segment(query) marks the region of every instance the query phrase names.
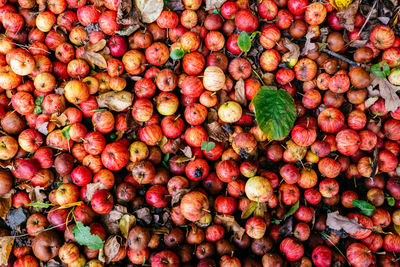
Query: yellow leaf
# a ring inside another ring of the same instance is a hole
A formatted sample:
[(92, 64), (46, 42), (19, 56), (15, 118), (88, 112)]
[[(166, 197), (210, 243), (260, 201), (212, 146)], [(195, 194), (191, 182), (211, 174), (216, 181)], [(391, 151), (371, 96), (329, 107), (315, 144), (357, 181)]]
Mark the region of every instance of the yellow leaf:
[(0, 265), (8, 265), (8, 259), (12, 250), (13, 245), (14, 241), (14, 237), (10, 236), (3, 236), (5, 237), (0, 237)]
[(83, 201), (77, 201), (79, 202), (75, 202), (64, 205), (57, 208), (58, 209), (65, 209), (76, 206), (79, 206), (83, 204)]
[(341, 10), (345, 9), (349, 6), (352, 1), (353, 0), (330, 0), (330, 4), (337, 10)]
[(182, 163), (194, 160), (196, 158), (194, 157), (190, 158), (183, 156), (180, 157), (173, 162), (180, 164), (178, 163)]
[(246, 219), (251, 216), (250, 215), (254, 213), (254, 212), (257, 207), (257, 202), (252, 201), (242, 212), (241, 217), (241, 219)]
[(100, 68), (105, 69), (107, 68), (107, 64), (106, 60), (103, 55), (100, 54), (95, 52), (89, 51), (85, 51), (81, 57), (81, 58), (87, 61), (91, 64), (98, 66)]
[(291, 153), (294, 158), (299, 161), (303, 159), (305, 156), (307, 152), (307, 147), (301, 146), (300, 146), (296, 144), (291, 140), (290, 140), (286, 143), (287, 147), (287, 148)]
[(128, 236), (128, 234), (132, 226), (136, 224), (136, 217), (133, 215), (129, 214), (124, 214), (120, 220), (120, 229), (122, 234), (126, 239)]
[(106, 41), (107, 40), (103, 39), (98, 42), (94, 44), (90, 42), (87, 42), (84, 47), (85, 51), (98, 52), (103, 49), (106, 45)]

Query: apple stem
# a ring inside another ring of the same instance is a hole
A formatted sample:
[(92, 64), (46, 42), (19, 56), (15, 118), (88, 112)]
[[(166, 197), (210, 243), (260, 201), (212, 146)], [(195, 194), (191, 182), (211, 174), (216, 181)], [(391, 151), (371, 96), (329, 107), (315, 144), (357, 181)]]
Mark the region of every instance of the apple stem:
[(213, 92), (211, 95), (210, 93), (210, 97), (214, 96), (217, 92)]
[(175, 123), (181, 115), (180, 113), (179, 116), (178, 114), (174, 120)]
[(208, 212), (206, 213), (211, 213), (211, 211), (207, 209), (202, 208), (204, 209), (201, 210)]

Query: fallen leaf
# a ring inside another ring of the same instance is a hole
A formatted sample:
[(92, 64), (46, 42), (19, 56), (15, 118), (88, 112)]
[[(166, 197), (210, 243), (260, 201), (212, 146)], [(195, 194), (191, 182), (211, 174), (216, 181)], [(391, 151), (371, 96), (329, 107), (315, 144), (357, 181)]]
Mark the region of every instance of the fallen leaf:
[(168, 0), (167, 2), (168, 8), (172, 11), (180, 11), (185, 10), (185, 8), (182, 2), (182, 0)]
[(107, 107), (112, 110), (114, 111), (121, 112), (125, 110), (131, 106), (133, 101), (133, 94), (129, 92), (125, 91), (116, 92), (112, 91), (110, 91), (102, 94), (96, 97), (96, 99), (98, 103), (99, 108)]
[(192, 150), (191, 150), (190, 146), (186, 146), (182, 149), (180, 149), (184, 155), (185, 156), (188, 158), (192, 158), (193, 156)]
[(290, 140), (286, 142), (287, 149), (291, 152), (291, 154), (297, 161), (301, 161), (305, 156), (307, 152), (307, 147), (303, 146), (300, 146), (296, 144), (291, 140)]
[(234, 235), (237, 239), (241, 240), (245, 232), (245, 229), (243, 228), (236, 222), (234, 217), (229, 215), (221, 215), (217, 214), (216, 216), (228, 230), (228, 231), (231, 230), (233, 231)]
[(311, 42), (312, 38), (316, 37), (314, 31), (308, 31), (306, 35), (305, 34), (306, 41), (301, 53), (301, 55), (305, 55), (309, 53), (308, 52), (316, 48), (317, 44)]
[(85, 51), (94, 52), (98, 52), (105, 48), (106, 44), (107, 43), (105, 39), (103, 39), (95, 43), (88, 42), (84, 45), (84, 49)]
[(205, 127), (209, 137), (219, 142), (224, 142), (228, 140), (229, 138), (229, 134), (223, 130), (222, 126), (216, 121), (214, 121), (214, 122), (206, 124)]
[(106, 186), (100, 182), (96, 182), (98, 183), (90, 183), (86, 185), (86, 193), (84, 201), (87, 203), (89, 203), (91, 200), (95, 192), (96, 192), (101, 189), (106, 189)]
[(358, 10), (360, 0), (355, 0), (345, 8), (337, 13), (337, 17), (339, 18), (339, 22), (347, 31), (352, 32), (354, 29), (355, 16)]
[(49, 122), (45, 122), (39, 126), (37, 130), (39, 131), (37, 132), (44, 134), (44, 135), (48, 135), (48, 126)]
[(55, 123), (57, 127), (62, 127), (68, 124), (68, 118), (65, 113), (57, 114), (59, 113), (53, 113), (51, 116), (50, 121), (55, 122)]
[(7, 214), (10, 209), (12, 205), (12, 197), (10, 196), (5, 198), (3, 197), (0, 198), (0, 216), (3, 220), (7, 220), (6, 219)]
[(283, 40), (283, 44), (289, 51), (289, 55), (286, 59), (286, 60), (297, 59), (299, 58), (300, 54), (300, 49), (299, 45), (296, 44), (292, 42), (287, 38), (284, 38)]
[(90, 51), (85, 51), (80, 58), (87, 61), (90, 64), (98, 66), (99, 68), (106, 69), (107, 67), (107, 62), (103, 55), (102, 55), (99, 53), (94, 52)]
[(102, 216), (102, 220), (108, 231), (112, 234), (116, 234), (119, 232), (120, 228), (120, 219), (121, 219), (123, 215), (127, 213), (127, 208), (121, 205), (115, 205), (113, 209), (108, 213)]
[(330, 228), (338, 231), (343, 230), (347, 233), (349, 234), (353, 234), (360, 230), (363, 230), (364, 228), (363, 226), (359, 224), (357, 219), (351, 219), (347, 217), (343, 216), (339, 214), (339, 211), (335, 211), (327, 214), (326, 225)]
[(106, 263), (106, 259), (104, 251), (104, 248), (100, 249), (99, 248), (98, 259), (99, 261), (103, 263)]
[(206, 0), (206, 9), (205, 9), (206, 11), (211, 10), (218, 9), (228, 0)]
[(338, 10), (342, 10), (348, 7), (351, 2), (351, 0), (330, 0), (329, 2), (334, 8)]
[(160, 145), (161, 151), (165, 154), (169, 153), (176, 154), (179, 149), (180, 145), (182, 141), (180, 138), (175, 138), (177, 139), (167, 139), (167, 141), (162, 143), (162, 145)]
[(190, 161), (194, 159), (194, 157), (190, 158), (189, 158), (185, 156), (180, 156), (178, 157), (174, 158), (176, 159), (171, 160), (171, 162), (176, 163), (182, 163)]
[(389, 17), (379, 17), (377, 18), (382, 24), (387, 25), (389, 23), (390, 19)]
[(253, 201), (251, 201), (244, 209), (241, 214), (241, 219), (246, 219), (251, 216), (250, 215), (254, 213), (254, 212), (257, 207), (257, 202)]
[(217, 95), (218, 101), (216, 107), (217, 108), (226, 102), (230, 100), (230, 97), (229, 97), (227, 92), (224, 90), (219, 90), (218, 92), (217, 90)]
[(115, 235), (112, 236), (110, 236), (106, 241), (104, 247), (104, 254), (106, 259), (106, 263), (110, 263), (113, 258), (117, 255), (121, 246), (120, 242), (123, 240), (118, 240), (122, 238)]
[(104, 6), (105, 2), (104, 0), (94, 0), (94, 6), (98, 8), (99, 7), (100, 7)]
[(182, 189), (178, 189), (173, 195), (171, 201), (171, 206), (173, 206), (178, 203), (179, 203), (182, 197), (186, 194), (190, 192), (190, 189), (186, 188), (180, 188)]
[(135, 0), (136, 7), (138, 8), (141, 14), (142, 20), (142, 22), (147, 23), (151, 23), (155, 21), (158, 18), (162, 11), (164, 7), (164, 1), (162, 0)]
[(150, 209), (146, 207), (139, 209), (134, 212), (135, 213), (137, 218), (143, 220), (146, 224), (150, 224), (152, 220), (152, 215), (151, 217)]
[[(134, 32), (140, 28), (140, 26), (136, 24), (134, 24), (122, 29), (115, 32), (118, 35), (125, 36), (129, 36), (133, 34)], [(107, 54), (109, 54), (109, 50), (107, 50)]]
[(211, 108), (210, 108), (208, 112), (207, 118), (207, 122), (210, 123), (218, 120), (218, 114), (216, 110), (217, 109)]
[(241, 77), (236, 83), (234, 88), (235, 92), (235, 101), (244, 106), (248, 105), (247, 104), (247, 99), (245, 93), (245, 86), (244, 81)]
[(14, 237), (10, 236), (2, 236), (4, 237), (0, 237), (0, 265), (8, 265), (8, 261), (14, 242)]
[(367, 42), (368, 44), (369, 39), (364, 39), (366, 40), (355, 40), (351, 42), (349, 46), (351, 47), (358, 48), (362, 47), (366, 45)]
[(133, 5), (133, 1), (131, 0), (121, 0), (119, 7), (118, 5), (117, 14), (117, 20), (116, 18), (117, 23), (124, 25), (128, 25), (139, 24), (141, 25), (140, 21), (141, 17), (140, 12), (137, 7)]
[(29, 198), (30, 198), (32, 202), (44, 202), (45, 198), (47, 198), (47, 195), (41, 191), (46, 189), (44, 187), (36, 186), (31, 189), (33, 190), (27, 190), (28, 195), (29, 193)]
[(293, 231), (294, 222), (293, 221), (293, 216), (291, 216), (280, 226), (278, 234), (280, 238), (282, 238), (287, 236), (292, 235)]
[(134, 215), (130, 214), (124, 214), (120, 220), (120, 230), (123, 236), (126, 238), (128, 237), (128, 234), (130, 230), (136, 223), (136, 218)]
[(275, 79), (275, 75), (272, 73), (269, 72), (262, 74), (261, 79), (264, 81), (265, 85), (271, 85), (273, 84)]
[[(400, 99), (396, 92), (400, 90), (400, 86), (396, 86), (390, 83), (386, 78), (382, 78), (378, 77), (371, 73), (371, 83), (367, 88), (370, 96), (378, 96), (382, 97), (385, 101), (385, 109), (390, 112), (390, 111), (395, 112), (400, 105)], [(377, 89), (374, 87), (378, 87)]]
[(365, 102), (365, 107), (368, 108), (372, 106), (379, 98), (378, 96), (372, 96), (374, 97), (369, 97)]

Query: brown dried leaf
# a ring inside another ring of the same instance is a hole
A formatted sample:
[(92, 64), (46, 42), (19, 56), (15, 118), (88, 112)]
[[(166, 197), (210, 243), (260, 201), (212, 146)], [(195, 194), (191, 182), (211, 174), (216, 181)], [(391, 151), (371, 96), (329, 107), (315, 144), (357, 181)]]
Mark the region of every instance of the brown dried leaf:
[(59, 87), (55, 89), (54, 88), (54, 93), (59, 95), (63, 95), (65, 90), (64, 89), (63, 87)]
[(222, 8), (220, 7), (228, 0), (206, 0), (206, 9), (205, 9), (206, 11), (211, 10)]
[(340, 24), (344, 27), (347, 31), (352, 32), (354, 29), (355, 16), (358, 10), (360, 0), (354, 0), (348, 7), (338, 12), (337, 11), (337, 16), (339, 19)]
[(127, 213), (127, 208), (121, 205), (115, 205), (114, 207), (109, 213), (102, 216), (102, 220), (108, 231), (112, 234), (116, 234), (119, 232), (120, 228), (120, 219), (121, 219), (123, 215)]
[(106, 69), (107, 67), (107, 62), (103, 55), (102, 55), (99, 53), (94, 52), (90, 51), (86, 51), (82, 54), (81, 59), (85, 60), (90, 64), (98, 66), (99, 68)]
[(130, 230), (136, 223), (136, 218), (134, 215), (130, 214), (124, 214), (120, 220), (120, 230), (123, 236), (126, 238), (128, 237), (128, 234)]
[[(370, 96), (378, 96), (382, 97), (385, 101), (385, 110), (395, 112), (400, 105), (400, 99), (396, 92), (400, 91), (400, 86), (396, 86), (390, 83), (386, 78), (382, 78), (378, 77), (371, 73), (371, 83), (369, 87), (367, 88)], [(378, 89), (375, 89), (376, 86), (378, 86)]]
[(106, 264), (106, 259), (104, 251), (104, 248), (100, 249), (99, 248), (98, 259), (98, 260), (104, 264), (105, 262)]
[(37, 130), (39, 131), (37, 132), (44, 134), (44, 135), (48, 135), (48, 126), (49, 122), (45, 122), (39, 126)]
[(172, 162), (180, 164), (178, 163), (182, 163), (190, 161), (194, 159), (194, 157), (190, 158), (189, 158), (185, 156), (179, 156), (181, 157), (172, 160)]
[(359, 224), (357, 219), (351, 219), (347, 217), (343, 216), (339, 214), (339, 211), (335, 211), (327, 214), (326, 225), (332, 229), (337, 231), (344, 230), (346, 233), (353, 234), (360, 230), (362, 230), (365, 228), (360, 224)]
[(218, 120), (218, 114), (216, 110), (217, 109), (211, 108), (210, 108), (208, 112), (207, 119), (208, 123), (211, 123)]
[(137, 218), (143, 220), (146, 224), (150, 224), (152, 220), (152, 215), (151, 217), (150, 209), (146, 207), (139, 209), (134, 212), (135, 213)]
[(121, 112), (127, 109), (132, 105), (133, 99), (133, 94), (129, 92), (125, 91), (116, 92), (112, 91), (110, 91), (102, 94), (96, 97), (99, 107), (100, 108), (106, 107), (114, 111)]
[(178, 203), (179, 203), (182, 197), (186, 194), (190, 192), (190, 189), (185, 188), (181, 188), (176, 191), (172, 197), (171, 202), (171, 206), (173, 206)]
[(8, 265), (8, 260), (13, 247), (14, 241), (14, 237), (10, 236), (2, 236), (4, 237), (0, 237), (0, 265), (4, 266)]
[(296, 44), (292, 42), (287, 38), (284, 38), (283, 40), (283, 44), (289, 51), (289, 55), (286, 59), (286, 60), (297, 59), (299, 58), (300, 54), (300, 49), (299, 45)]
[(371, 97), (370, 97), (366, 100), (365, 100), (364, 104), (365, 102), (365, 107), (368, 108), (372, 106), (379, 98), (378, 96), (373, 96)]
[(244, 106), (248, 105), (247, 104), (247, 99), (245, 93), (245, 86), (244, 81), (241, 77), (236, 83), (234, 88), (235, 92), (235, 101)]
[(62, 127), (66, 125), (67, 125), (68, 121), (68, 117), (64, 114), (66, 113), (61, 113), (60, 115), (57, 113), (53, 113), (51, 116), (50, 121), (55, 122), (56, 126), (58, 127)]
[(261, 75), (263, 76), (261, 77), (265, 84), (266, 85), (271, 85), (273, 84), (275, 79), (275, 75), (272, 73), (268, 72)]
[(106, 263), (110, 263), (113, 258), (117, 255), (121, 246), (118, 236), (114, 235), (112, 236), (110, 236), (106, 241), (104, 247), (104, 254), (106, 259)]
[(301, 161), (305, 156), (307, 152), (307, 147), (301, 146), (300, 146), (296, 144), (291, 140), (290, 140), (286, 142), (287, 148), (291, 153), (292, 156), (298, 160), (296, 161)]
[(164, 1), (162, 0), (135, 0), (136, 7), (138, 8), (141, 13), (142, 21), (145, 23), (151, 23), (155, 21), (158, 18), (162, 11), (164, 7)]
[(7, 220), (6, 219), (7, 214), (10, 209), (12, 205), (12, 199), (11, 194), (10, 196), (3, 198), (5, 197), (0, 197), (0, 216), (3, 220)]
[(136, 82), (142, 79), (142, 77), (140, 76), (129, 76), (130, 79)]
[(306, 39), (306, 41), (301, 53), (301, 55), (305, 55), (310, 51), (314, 49), (317, 44), (313, 43), (311, 43), (312, 38), (316, 37), (314, 31), (308, 31), (305, 37)]
[(218, 107), (220, 106), (226, 102), (230, 100), (230, 97), (229, 97), (227, 92), (224, 90), (220, 90), (217, 92), (218, 102), (216, 106), (216, 108), (220, 108)]
[(27, 190), (28, 195), (29, 193), (29, 198), (30, 198), (32, 202), (44, 202), (45, 198), (47, 198), (47, 195), (43, 192), (40, 191), (45, 190), (45, 188), (44, 187), (36, 186), (37, 187), (33, 187), (32, 190)]
[(100, 7), (104, 6), (105, 2), (104, 0), (94, 0), (94, 6), (96, 7)]
[(106, 189), (105, 185), (100, 182), (96, 182), (98, 183), (91, 183), (87, 184), (86, 189), (87, 189), (84, 201), (87, 203), (89, 203), (91, 200), (95, 192), (96, 192), (101, 189)]
[(164, 154), (170, 153), (175, 154), (177, 153), (182, 142), (183, 141), (179, 138), (175, 138), (177, 139), (167, 139), (167, 141), (161, 145), (160, 146), (161, 149)]
[(229, 137), (228, 133), (224, 131), (220, 124), (216, 121), (214, 121), (214, 122), (206, 124), (205, 127), (209, 137), (219, 142), (223, 142), (228, 140), (229, 138)]
[(184, 155), (184, 156), (188, 158), (192, 158), (193, 156), (192, 150), (191, 150), (190, 146), (186, 146), (182, 149), (180, 149)]
[(236, 222), (234, 217), (229, 215), (221, 215), (217, 214), (216, 217), (220, 220), (221, 220), (223, 225), (229, 230), (227, 231), (232, 230), (233, 232), (235, 237), (241, 240), (245, 232), (245, 229), (243, 228)]
[(140, 22), (141, 17), (140, 12), (137, 7), (133, 5), (133, 1), (131, 0), (121, 0), (120, 4), (117, 11), (117, 23), (124, 25), (142, 24)]
[(98, 52), (105, 48), (106, 44), (107, 43), (105, 39), (103, 39), (96, 43), (87, 42), (84, 46), (84, 50), (90, 52)]
[(182, 0), (169, 0), (168, 2), (168, 6), (171, 11), (180, 11), (185, 10), (185, 8), (182, 2)]

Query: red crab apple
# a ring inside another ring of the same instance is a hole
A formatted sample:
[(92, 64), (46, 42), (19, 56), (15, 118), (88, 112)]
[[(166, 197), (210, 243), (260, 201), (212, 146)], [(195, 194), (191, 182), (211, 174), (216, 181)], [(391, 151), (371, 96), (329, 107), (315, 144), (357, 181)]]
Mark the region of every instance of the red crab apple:
[(150, 205), (158, 208), (167, 206), (169, 202), (168, 192), (166, 188), (164, 186), (160, 185), (153, 185), (147, 190), (146, 195), (146, 202)]
[(190, 221), (197, 221), (207, 214), (209, 207), (209, 203), (207, 197), (202, 193), (197, 191), (193, 191), (185, 195), (184, 196), (181, 201), (180, 205), (182, 214), (184, 215), (184, 217)]
[(151, 261), (151, 266), (158, 267), (178, 267), (180, 266), (180, 262), (178, 256), (173, 252), (169, 250), (163, 250), (154, 255)]
[(273, 190), (269, 181), (267, 178), (260, 176), (254, 176), (247, 180), (245, 187), (245, 191), (246, 195), (250, 200), (262, 203), (266, 202), (271, 198), (273, 194)]
[(248, 236), (254, 239), (259, 239), (263, 237), (265, 233), (267, 225), (266, 224), (265, 220), (259, 217), (252, 217), (246, 221), (245, 228), (246, 232)]
[(296, 261), (300, 259), (304, 254), (304, 248), (302, 244), (294, 239), (295, 238), (288, 237), (284, 239), (283, 239), (280, 245), (280, 251), (285, 255), (287, 260), (292, 261)]
[(359, 243), (353, 243), (347, 248), (346, 252), (347, 260), (348, 258), (350, 264), (355, 267), (368, 266), (371, 264), (372, 260), (372, 254), (368, 247), (363, 244)]
[(117, 171), (122, 169), (129, 161), (129, 153), (128, 149), (123, 143), (119, 142), (115, 142), (113, 143), (107, 144), (103, 151), (101, 155), (101, 159), (104, 166), (108, 169), (112, 171)]
[(371, 41), (376, 48), (384, 50), (385, 49), (390, 48), (393, 44), (395, 40), (395, 35), (392, 29), (389, 27), (385, 25), (377, 25), (371, 32), (369, 37)]
[(110, 192), (104, 189), (100, 189), (94, 193), (92, 198), (91, 201), (91, 206), (93, 210), (94, 211), (99, 214), (106, 214), (110, 212), (112, 210), (113, 206), (113, 197)]

